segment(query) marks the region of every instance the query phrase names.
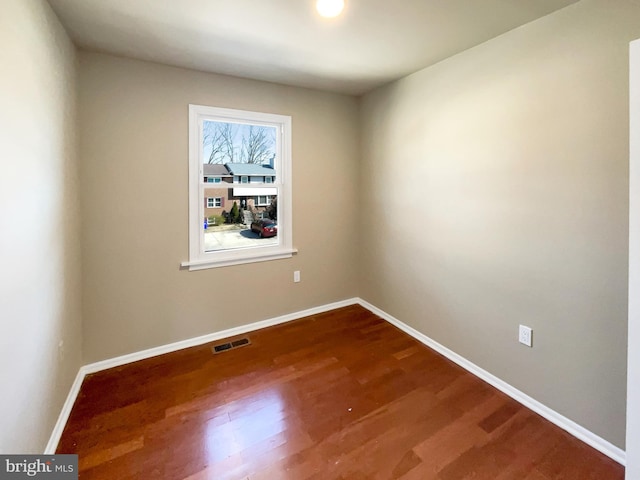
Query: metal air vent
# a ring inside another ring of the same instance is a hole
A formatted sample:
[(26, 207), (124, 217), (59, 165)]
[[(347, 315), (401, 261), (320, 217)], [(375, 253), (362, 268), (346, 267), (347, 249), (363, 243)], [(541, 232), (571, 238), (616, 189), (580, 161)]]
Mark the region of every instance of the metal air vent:
[(247, 337), (229, 342), (221, 343), (223, 344), (214, 345), (212, 348), (212, 352), (215, 354), (222, 353), (228, 351), (232, 349), (237, 348), (251, 344), (250, 340)]

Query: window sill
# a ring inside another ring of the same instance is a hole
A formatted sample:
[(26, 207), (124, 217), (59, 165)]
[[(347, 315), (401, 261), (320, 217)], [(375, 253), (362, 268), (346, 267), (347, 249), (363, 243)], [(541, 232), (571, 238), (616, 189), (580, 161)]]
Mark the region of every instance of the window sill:
[(294, 249), (284, 249), (266, 254), (258, 254), (249, 256), (245, 256), (233, 258), (217, 259), (211, 259), (182, 262), (180, 265), (182, 269), (186, 269), (192, 271), (236, 265), (260, 262), (289, 258), (298, 253), (298, 249), (292, 248)]

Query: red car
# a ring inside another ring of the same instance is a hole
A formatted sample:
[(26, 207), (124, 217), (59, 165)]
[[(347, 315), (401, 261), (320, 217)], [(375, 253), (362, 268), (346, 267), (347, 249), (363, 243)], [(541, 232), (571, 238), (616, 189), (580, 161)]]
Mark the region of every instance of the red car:
[(251, 223), (251, 231), (255, 232), (262, 238), (272, 237), (277, 235), (277, 224), (273, 220), (265, 219), (261, 219), (263, 220), (258, 220)]

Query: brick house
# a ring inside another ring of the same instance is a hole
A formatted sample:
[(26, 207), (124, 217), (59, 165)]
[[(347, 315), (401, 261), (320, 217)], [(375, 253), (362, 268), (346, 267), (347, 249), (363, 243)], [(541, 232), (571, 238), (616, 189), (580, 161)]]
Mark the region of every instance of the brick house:
[(277, 194), (277, 188), (256, 188), (251, 185), (261, 185), (275, 183), (276, 170), (269, 164), (228, 163), (223, 165), (219, 164), (203, 164), (203, 180), (206, 185), (204, 195), (204, 210), (206, 218), (216, 215), (221, 215), (224, 211), (229, 212), (235, 200), (239, 208), (250, 211), (260, 217), (276, 198)]
[(231, 205), (227, 205), (229, 197), (229, 189), (227, 185), (233, 182), (233, 178), (226, 167), (220, 164), (203, 164), (203, 181), (206, 185), (204, 191), (204, 209), (205, 217), (208, 218), (214, 215), (222, 215), (222, 212), (231, 208)]

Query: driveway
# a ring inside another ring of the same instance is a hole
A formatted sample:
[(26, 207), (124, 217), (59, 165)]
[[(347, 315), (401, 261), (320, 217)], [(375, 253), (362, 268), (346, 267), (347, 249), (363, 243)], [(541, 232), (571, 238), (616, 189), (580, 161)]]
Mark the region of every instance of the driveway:
[(234, 248), (277, 245), (278, 241), (277, 237), (265, 238), (261, 238), (249, 229), (237, 230), (230, 230), (216, 231), (213, 229), (209, 229), (204, 232), (205, 251), (211, 251)]

